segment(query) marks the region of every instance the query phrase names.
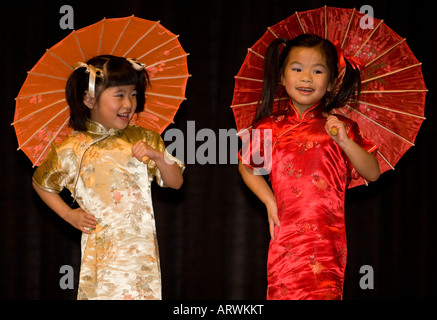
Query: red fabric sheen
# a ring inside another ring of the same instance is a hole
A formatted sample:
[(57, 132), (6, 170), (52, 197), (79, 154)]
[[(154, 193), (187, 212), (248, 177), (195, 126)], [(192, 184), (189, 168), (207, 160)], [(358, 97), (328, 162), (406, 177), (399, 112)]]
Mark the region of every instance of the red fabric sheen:
[[(270, 180), (277, 202), (280, 225), (276, 231), (276, 239), (270, 242), (267, 267), (268, 275), (268, 299), (341, 299), (346, 261), (346, 237), (344, 215), (344, 201), (345, 193), (354, 171), (340, 147), (329, 137), (324, 128), (326, 120), (323, 116), (321, 106), (314, 106), (301, 115), (291, 106), (289, 112), (277, 113), (260, 121), (255, 125), (255, 129), (272, 129), (272, 157), (263, 164), (265, 169), (270, 171)], [(377, 148), (362, 136), (356, 123), (346, 117), (338, 116), (347, 126), (349, 136), (367, 151), (374, 152)], [(261, 166), (251, 160), (252, 154), (264, 148), (263, 134), (260, 141), (251, 140), (251, 147), (243, 155), (240, 151), (240, 159), (253, 169)]]

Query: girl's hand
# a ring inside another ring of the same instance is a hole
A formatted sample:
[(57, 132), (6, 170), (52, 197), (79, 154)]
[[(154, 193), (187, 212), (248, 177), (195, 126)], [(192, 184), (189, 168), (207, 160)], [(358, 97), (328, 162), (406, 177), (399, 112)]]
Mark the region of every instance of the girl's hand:
[(91, 229), (96, 229), (96, 220), (94, 216), (85, 212), (82, 208), (73, 209), (69, 206), (64, 201), (59, 194), (50, 192), (45, 190), (41, 188), (33, 181), (32, 183), (35, 190), (44, 202), (55, 212), (63, 219), (79, 230), (89, 235)]
[(76, 208), (78, 209), (73, 209), (65, 216), (65, 220), (71, 224), (73, 226), (84, 233), (89, 234), (91, 229), (95, 229), (96, 227), (96, 220), (94, 216), (85, 212), (80, 208)]
[(269, 224), (269, 229), (272, 240), (275, 240), (275, 236), (277, 232), (277, 227), (281, 226), (280, 225), (280, 222), (278, 217), (278, 213), (277, 206), (276, 202), (274, 202), (270, 205), (267, 205), (268, 220)]
[(244, 165), (239, 161), (238, 169), (245, 183), (249, 188), (262, 202), (266, 207), (268, 216), (269, 228), (270, 233), (272, 240), (275, 240), (276, 231), (280, 224), (278, 216), (278, 211), (277, 207), (276, 198), (272, 190), (266, 181), (262, 176), (253, 174), (253, 170), (250, 169)]
[(153, 168), (157, 167), (161, 173), (161, 177), (165, 185), (169, 187), (174, 189), (178, 189), (182, 186), (183, 180), (181, 169), (179, 168), (178, 164), (164, 156), (164, 153), (157, 150), (145, 143), (146, 142), (138, 141), (132, 148), (133, 156), (143, 163), (147, 164), (148, 168)]
[[(327, 117), (327, 120), (325, 125), (325, 129), (327, 133), (335, 142), (341, 146), (343, 144), (348, 142), (349, 138), (347, 134), (347, 131), (344, 123), (337, 118), (336, 116), (331, 115)], [(334, 136), (333, 131), (336, 131), (336, 134)], [(336, 130), (331, 131), (334, 127)]]
[[(370, 153), (361, 148), (358, 144), (348, 137), (345, 124), (336, 117), (331, 115), (327, 119), (325, 126), (325, 129), (327, 133), (340, 147), (345, 153), (353, 167), (359, 173), (361, 177), (368, 181), (375, 181), (380, 177), (380, 172), (378, 160)], [(336, 127), (338, 131), (336, 135), (332, 135), (331, 130), (332, 127)]]
[(156, 160), (162, 153), (148, 145), (148, 144), (142, 141), (138, 141), (132, 148), (132, 152), (133, 156), (137, 158), (140, 162), (145, 162), (150, 159), (152, 160)]

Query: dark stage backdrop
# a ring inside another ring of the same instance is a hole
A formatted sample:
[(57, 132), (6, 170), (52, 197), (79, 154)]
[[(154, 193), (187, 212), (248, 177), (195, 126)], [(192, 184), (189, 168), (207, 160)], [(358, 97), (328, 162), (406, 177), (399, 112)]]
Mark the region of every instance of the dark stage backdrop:
[[(436, 2), (411, 0), (348, 1), (248, 0), (215, 1), (203, 0), (116, 1), (98, 0), (60, 2), (50, 1), (6, 1), (2, 2), (0, 13), (1, 47), (0, 53), (1, 145), (0, 175), (1, 179), (0, 228), (0, 299), (75, 299), (77, 288), (62, 290), (59, 285), (61, 265), (71, 265), (77, 282), (80, 262), (80, 233), (62, 220), (39, 200), (31, 186), (32, 164), (21, 151), (17, 152), (17, 140), (12, 126), (16, 96), (30, 69), (48, 49), (72, 31), (59, 28), (60, 7), (66, 3), (74, 8), (74, 28), (79, 29), (102, 19), (134, 15), (150, 20), (158, 20), (175, 34), (180, 34), (180, 41), (187, 52), (191, 77), (188, 82), (187, 97), (170, 128), (177, 128), (186, 133), (188, 121), (195, 121), (196, 132), (204, 127), (214, 130), (235, 128), (231, 108), (234, 80), (249, 47), (271, 26), (297, 11), (304, 11), (325, 5), (358, 9), (365, 4), (373, 6), (375, 18), (384, 19), (388, 26), (404, 37), (423, 66), (423, 71), (428, 89), (426, 119), (416, 141), (416, 146), (408, 151), (398, 164), (395, 171), (388, 172), (368, 187), (358, 187), (347, 192), (346, 213), (349, 252), (344, 299), (371, 299), (436, 298), (436, 203), (437, 199), (436, 144), (437, 130), (435, 89), (437, 69), (434, 45)], [(178, 191), (162, 189), (155, 185), (153, 191), (161, 258), (164, 299), (264, 299), (266, 287), (266, 260), (269, 237), (265, 209), (243, 184), (235, 164), (187, 164), (184, 187)], [(360, 289), (360, 267), (370, 265), (374, 271), (374, 289)], [(72, 201), (68, 192), (64, 199)]]

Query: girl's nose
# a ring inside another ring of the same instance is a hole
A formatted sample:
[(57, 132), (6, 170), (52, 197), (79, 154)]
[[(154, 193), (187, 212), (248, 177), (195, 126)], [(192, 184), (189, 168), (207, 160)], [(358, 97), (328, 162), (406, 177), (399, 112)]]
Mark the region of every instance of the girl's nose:
[(311, 82), (312, 80), (311, 73), (307, 72), (302, 72), (301, 75), (300, 81), (303, 82)]
[(130, 97), (126, 97), (123, 102), (123, 107), (128, 108), (126, 109), (131, 109), (133, 105), (133, 102), (131, 98)]
[(136, 97), (137, 96), (132, 97), (124, 99), (123, 107), (125, 108), (127, 112), (135, 112), (137, 106), (137, 102)]

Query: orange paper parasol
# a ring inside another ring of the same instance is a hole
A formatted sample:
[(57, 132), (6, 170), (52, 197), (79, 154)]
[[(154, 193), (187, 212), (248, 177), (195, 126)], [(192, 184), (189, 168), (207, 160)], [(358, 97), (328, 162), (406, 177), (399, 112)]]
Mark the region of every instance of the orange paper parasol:
[[(355, 109), (348, 105), (342, 108), (334, 109), (333, 113), (345, 115), (358, 123), (363, 134), (379, 147), (377, 154), (381, 172), (393, 169), (397, 162), (413, 144), (423, 121), (426, 90), (420, 64), (402, 37), (398, 35), (381, 20), (373, 19), (374, 28), (365, 28), (361, 23), (369, 18), (354, 9), (325, 7), (295, 14), (269, 28), (261, 38), (249, 49), (242, 66), (236, 77), (232, 107), (238, 132), (251, 128), (257, 109), (257, 105), (263, 85), (263, 59), (268, 45), (276, 38), (281, 37), (291, 39), (303, 33), (315, 34), (339, 44), (345, 56), (363, 63), (361, 69), (362, 89), (360, 98)], [(274, 110), (286, 105), (281, 100), (289, 100), (288, 96), (278, 97)], [(349, 187), (353, 187), (367, 182), (361, 178), (352, 182)]]
[(172, 122), (180, 105), (185, 98), (185, 91), (188, 78), (187, 55), (178, 41), (178, 37), (162, 26), (159, 22), (145, 20), (137, 17), (132, 16), (123, 18), (104, 19), (94, 24), (71, 33), (65, 38), (46, 52), (34, 67), (30, 71), (16, 99), (16, 106), (14, 124), (19, 145), (19, 149), (23, 150), (32, 162), (34, 166), (38, 166), (45, 157), (52, 142), (61, 141), (73, 130), (68, 126), (70, 111), (65, 98), (65, 86), (68, 78), (73, 70), (73, 64), (80, 61), (84, 62), (98, 55), (108, 54), (134, 59), (145, 64), (152, 85), (146, 89), (146, 103), (144, 111), (133, 118), (132, 123), (161, 133)]

